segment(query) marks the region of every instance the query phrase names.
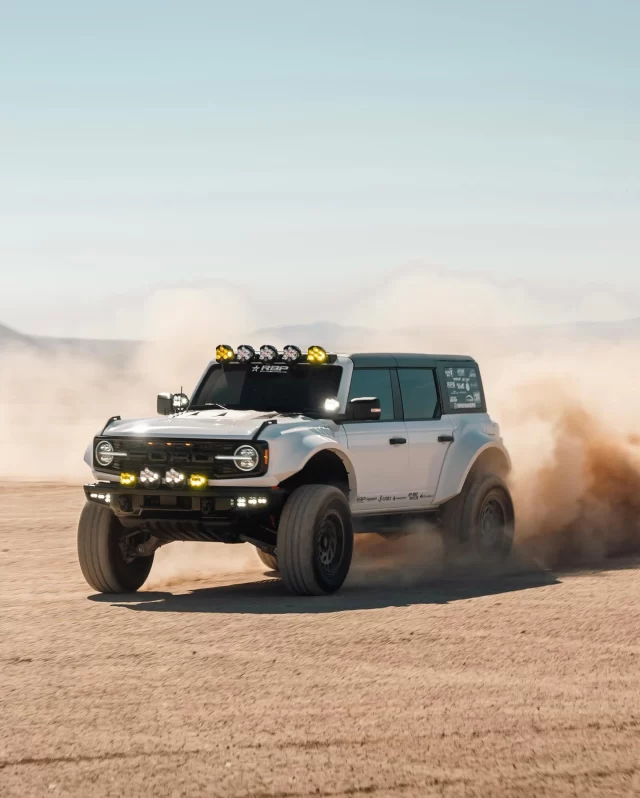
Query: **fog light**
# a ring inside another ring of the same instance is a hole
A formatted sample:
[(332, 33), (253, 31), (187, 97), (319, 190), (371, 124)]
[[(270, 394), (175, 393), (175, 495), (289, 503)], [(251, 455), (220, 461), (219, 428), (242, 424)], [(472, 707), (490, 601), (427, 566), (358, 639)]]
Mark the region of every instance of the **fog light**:
[(192, 474), (189, 478), (188, 483), (191, 488), (199, 489), (208, 486), (208, 480), (207, 476), (199, 474)]
[(258, 500), (258, 504), (262, 505), (266, 505), (267, 503), (267, 499), (264, 497), (259, 497)]
[(257, 505), (257, 498), (253, 497), (250, 497), (248, 500), (248, 504), (251, 505)]
[(139, 479), (140, 483), (146, 486), (151, 487), (157, 487), (160, 483), (161, 478), (159, 473), (153, 471), (146, 466), (143, 471), (141, 471)]
[(120, 473), (120, 484), (126, 487), (133, 487), (136, 485), (137, 479), (136, 475), (131, 473)]
[(236, 504), (238, 508), (245, 508), (247, 504), (247, 501), (245, 497), (238, 497)]
[(168, 485), (172, 487), (179, 487), (184, 484), (186, 479), (185, 474), (178, 471), (172, 468), (167, 472), (165, 476), (165, 480)]

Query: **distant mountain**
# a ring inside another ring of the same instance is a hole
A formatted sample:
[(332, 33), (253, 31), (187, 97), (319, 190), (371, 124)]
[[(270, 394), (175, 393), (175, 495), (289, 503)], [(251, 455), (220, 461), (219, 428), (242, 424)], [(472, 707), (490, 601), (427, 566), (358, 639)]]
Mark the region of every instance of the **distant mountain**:
[[(485, 350), (489, 347), (497, 352), (534, 352), (551, 349), (556, 345), (571, 343), (603, 343), (640, 341), (640, 318), (611, 322), (587, 322), (565, 325), (546, 325), (499, 328), (447, 328), (425, 327), (415, 328), (399, 327), (390, 332), (391, 348), (399, 341), (405, 341), (403, 348), (416, 351), (430, 349), (441, 351), (448, 349), (461, 352), (472, 351), (481, 341)], [(294, 343), (302, 348), (315, 344), (337, 351), (364, 350), (384, 347), (384, 333), (363, 328), (319, 321), (307, 324), (281, 326), (261, 329), (247, 337), (247, 342), (256, 345), (271, 343), (282, 346), (287, 343)], [(118, 367), (127, 366), (142, 342), (28, 336), (0, 324), (0, 352), (12, 348), (25, 348), (41, 353), (52, 352), (84, 355)]]

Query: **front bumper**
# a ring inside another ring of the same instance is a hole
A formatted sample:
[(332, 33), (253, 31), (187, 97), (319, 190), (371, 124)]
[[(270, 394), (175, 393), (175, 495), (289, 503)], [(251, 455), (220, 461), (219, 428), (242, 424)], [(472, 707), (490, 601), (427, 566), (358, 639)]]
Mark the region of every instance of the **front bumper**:
[(173, 489), (166, 486), (155, 488), (128, 488), (114, 482), (96, 482), (83, 486), (87, 501), (105, 506), (112, 510), (124, 527), (135, 530), (143, 530), (163, 542), (179, 541), (217, 541), (231, 543), (249, 541), (262, 548), (275, 545), (275, 532), (280, 513), (287, 496), (286, 492), (280, 489), (257, 489), (234, 487), (207, 487), (200, 489)]

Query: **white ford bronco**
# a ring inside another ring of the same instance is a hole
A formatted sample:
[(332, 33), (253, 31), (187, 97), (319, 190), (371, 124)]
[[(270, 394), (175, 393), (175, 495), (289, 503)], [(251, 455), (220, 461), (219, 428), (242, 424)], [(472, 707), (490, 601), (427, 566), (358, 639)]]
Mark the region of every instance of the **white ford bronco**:
[(510, 551), (514, 532), (513, 504), (505, 480), (511, 465), (497, 426), (488, 415), (478, 364), (470, 357), (420, 354), (329, 354), (319, 346), (304, 353), (296, 346), (251, 348), (219, 346), (190, 398), (181, 393), (158, 395), (158, 418), (128, 420), (112, 417), (88, 447), (85, 457), (95, 480), (84, 487), (87, 501), (79, 521), (78, 552), (83, 575), (93, 588), (104, 593), (134, 592), (147, 580), (157, 548), (172, 541), (204, 541), (253, 544), (265, 566), (279, 573), (287, 588), (295, 594), (314, 595), (334, 592), (343, 584), (351, 564), (354, 531), (392, 532), (416, 518), (428, 518), (441, 530), (446, 550), (466, 551), (487, 561), (504, 559)]

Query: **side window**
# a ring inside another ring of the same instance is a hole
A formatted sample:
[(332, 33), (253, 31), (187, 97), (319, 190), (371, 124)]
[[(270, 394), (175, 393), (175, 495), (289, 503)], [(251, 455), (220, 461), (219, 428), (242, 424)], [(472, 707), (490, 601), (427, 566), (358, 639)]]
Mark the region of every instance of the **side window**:
[(398, 373), (400, 384), (405, 421), (418, 420), (427, 420), (439, 417), (441, 411), (439, 404), (434, 371), (430, 369), (414, 368), (399, 368)]
[(381, 421), (394, 421), (393, 393), (392, 395), (391, 377), (389, 369), (380, 368), (376, 369), (354, 369), (351, 381), (349, 399), (364, 397), (377, 397), (381, 404)]

